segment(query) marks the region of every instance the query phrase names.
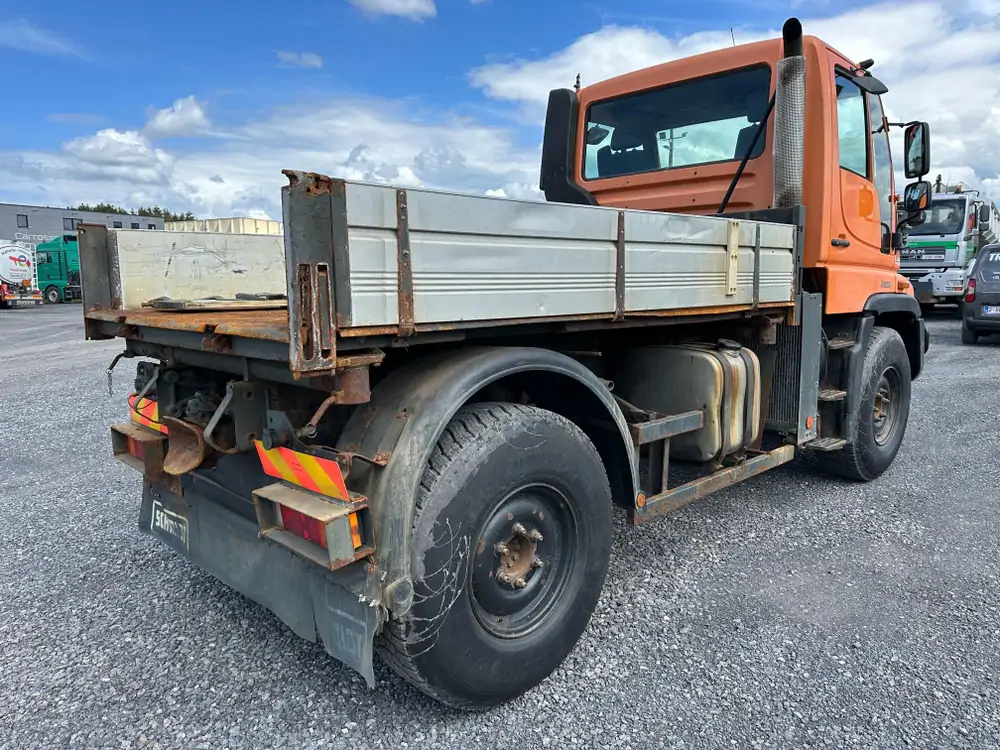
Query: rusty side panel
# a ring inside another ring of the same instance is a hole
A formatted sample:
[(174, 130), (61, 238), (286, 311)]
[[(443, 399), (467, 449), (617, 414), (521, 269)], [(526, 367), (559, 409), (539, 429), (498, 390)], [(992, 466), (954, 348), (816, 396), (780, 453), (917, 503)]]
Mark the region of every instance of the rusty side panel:
[(148, 309), (134, 310), (106, 311), (91, 310), (85, 314), (88, 319), (119, 323), (130, 326), (155, 328), (215, 335), (274, 341), (283, 343), (288, 341), (288, 310), (264, 310), (203, 313), (195, 312), (173, 312)]

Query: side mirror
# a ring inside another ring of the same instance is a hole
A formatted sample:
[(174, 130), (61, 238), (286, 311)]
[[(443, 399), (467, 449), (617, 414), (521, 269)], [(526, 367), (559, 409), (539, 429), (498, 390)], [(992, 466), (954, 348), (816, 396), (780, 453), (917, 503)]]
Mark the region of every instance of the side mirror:
[(988, 203), (984, 203), (984, 204), (980, 206), (979, 213), (979, 224), (989, 224), (991, 216), (990, 206)]
[(918, 181), (907, 185), (904, 191), (903, 206), (903, 210), (909, 213), (923, 211), (930, 207), (931, 199), (931, 186), (929, 182), (925, 181)]
[(930, 159), (929, 126), (926, 122), (913, 122), (906, 126), (904, 133), (905, 165), (905, 176), (910, 179), (924, 177), (930, 170)]

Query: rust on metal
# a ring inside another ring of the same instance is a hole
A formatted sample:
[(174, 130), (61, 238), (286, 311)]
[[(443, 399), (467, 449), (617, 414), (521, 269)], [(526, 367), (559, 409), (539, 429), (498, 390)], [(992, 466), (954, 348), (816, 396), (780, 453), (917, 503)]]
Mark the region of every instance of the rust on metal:
[(137, 338), (141, 327), (199, 333), (206, 334), (210, 325), (214, 327), (213, 333), (232, 337), (288, 343), (288, 309), (216, 312), (208, 316), (184, 312), (162, 311), (145, 308), (138, 309), (107, 311), (88, 311), (86, 315), (89, 319), (122, 324), (130, 327), (121, 338)]
[(330, 194), (333, 190), (333, 186), (336, 181), (332, 178), (326, 175), (320, 173), (285, 169), (281, 172), (286, 176), (289, 181), (288, 187), (297, 187), (300, 182), (305, 182), (306, 185), (304, 189), (307, 194), (316, 195)]
[(411, 248), (408, 217), (407, 194), (405, 189), (399, 189), (396, 194), (397, 200), (397, 282), (398, 304), (398, 336), (407, 337), (414, 333), (414, 307)]
[(617, 220), (616, 261), (615, 292), (615, 307), (614, 320), (619, 321), (623, 319), (625, 314), (625, 261), (626, 257), (625, 240), (625, 212), (619, 210)]
[(338, 356), (336, 362), (336, 370), (345, 370), (358, 367), (371, 366), (377, 366), (381, 364), (385, 357), (385, 352), (377, 349), (370, 352), (362, 352), (348, 355)]
[(205, 442), (202, 428), (197, 425), (171, 417), (163, 416), (160, 421), (167, 427), (169, 434), (168, 450), (163, 463), (163, 469), (165, 473), (177, 477), (196, 469), (203, 463), (207, 456), (209, 449)]
[(643, 445), (667, 439), (671, 437), (700, 429), (704, 422), (704, 412), (700, 410), (695, 410), (679, 414), (655, 417), (651, 420), (629, 424), (629, 428), (633, 442), (637, 445)]
[(335, 378), (338, 387), (323, 401), (305, 427), (314, 433), (320, 422), (330, 407), (334, 405), (355, 405), (369, 402), (371, 397), (369, 371), (367, 367), (360, 367), (351, 369), (337, 374)]
[(217, 333), (215, 324), (209, 324), (206, 328), (206, 334), (203, 338), (201, 344), (202, 348), (214, 352), (228, 354), (233, 352), (233, 340), (230, 335)]
[[(167, 474), (163, 469), (167, 442), (166, 435), (130, 421), (112, 426), (111, 429), (113, 453), (116, 459), (141, 473), (151, 483), (163, 486), (170, 491), (179, 496), (183, 495), (182, 485), (178, 477)], [(129, 451), (130, 443), (140, 444), (142, 448), (142, 458), (135, 456)]]
[(723, 469), (646, 499), (643, 506), (636, 505), (628, 512), (631, 525), (638, 525), (678, 509), (695, 501), (776, 467), (791, 461), (795, 454), (795, 445), (784, 445), (771, 451), (757, 454), (737, 465)]

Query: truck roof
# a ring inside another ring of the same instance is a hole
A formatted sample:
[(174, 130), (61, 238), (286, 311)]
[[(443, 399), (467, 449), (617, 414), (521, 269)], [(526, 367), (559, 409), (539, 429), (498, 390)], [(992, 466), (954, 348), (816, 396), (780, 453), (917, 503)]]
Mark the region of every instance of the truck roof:
[[(782, 43), (779, 34), (775, 38), (706, 52), (651, 66), (603, 80), (582, 88), (580, 94), (587, 102), (656, 87), (665, 81), (680, 81), (747, 66), (766, 60), (776, 63), (780, 57)], [(808, 35), (803, 37), (803, 49), (824, 48), (846, 60), (850, 59), (817, 37)]]

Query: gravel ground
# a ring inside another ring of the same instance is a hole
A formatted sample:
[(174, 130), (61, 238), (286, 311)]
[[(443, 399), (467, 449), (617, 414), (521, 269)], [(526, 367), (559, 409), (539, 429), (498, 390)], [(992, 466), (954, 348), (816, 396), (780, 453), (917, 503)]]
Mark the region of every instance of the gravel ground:
[(378, 664), (375, 691), (316, 647), (292, 636), (275, 618), (136, 531), (139, 477), (111, 460), (107, 425), (126, 418), (124, 400), (134, 369), (122, 364), (109, 399), (104, 370), (119, 344), (83, 342), (79, 306), (0, 312), (0, 631), (0, 748), (508, 748), (513, 746), (603, 748), (983, 748), (1000, 746), (1000, 590), (996, 545), (1000, 439), (1000, 342), (973, 347), (959, 345), (957, 321), (944, 316), (930, 322), (932, 344), (925, 373), (914, 386), (913, 414), (901, 455), (887, 475), (865, 487), (832, 481), (793, 467), (773, 472), (641, 529), (627, 529), (620, 518), (607, 588), (589, 629), (566, 663), (549, 680), (514, 703), (479, 716), (453, 712), (427, 700)]

